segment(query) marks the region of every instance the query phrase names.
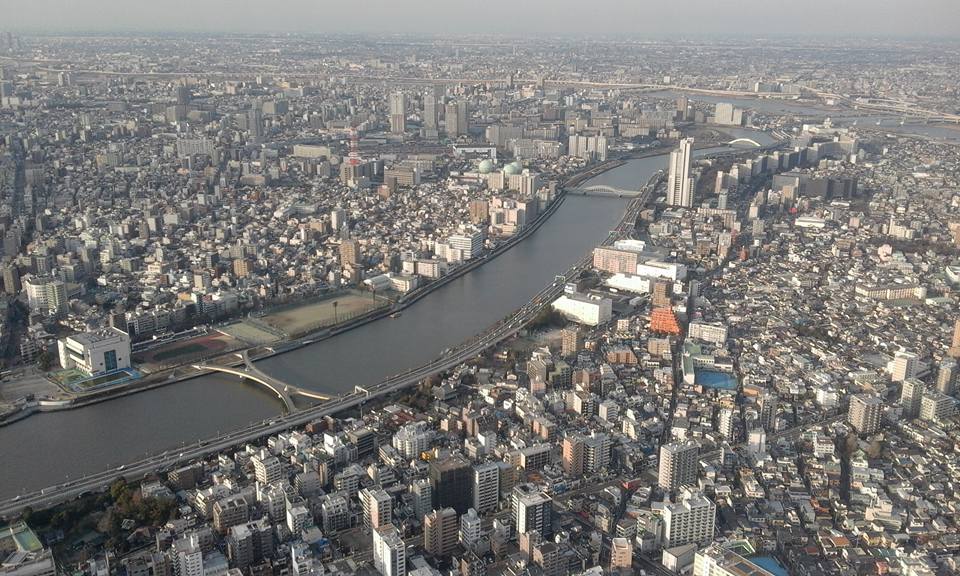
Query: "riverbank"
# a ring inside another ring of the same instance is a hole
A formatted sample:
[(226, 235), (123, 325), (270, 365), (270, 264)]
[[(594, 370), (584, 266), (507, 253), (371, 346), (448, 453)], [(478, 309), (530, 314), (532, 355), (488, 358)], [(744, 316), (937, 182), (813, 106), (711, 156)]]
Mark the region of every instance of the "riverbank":
[[(308, 345), (332, 338), (395, 314), (413, 305), (428, 295), (502, 255), (536, 232), (556, 213), (566, 200), (566, 189), (624, 164), (626, 160), (618, 158), (588, 168), (562, 181), (555, 199), (526, 227), (484, 255), (451, 271), (451, 273), (401, 297), (394, 305), (372, 310), (337, 326), (323, 329), (270, 347), (270, 352), (257, 358), (261, 360), (298, 350)], [(100, 391), (92, 394), (38, 406), (8, 414), (0, 423), (0, 427), (20, 421), (36, 413), (71, 410), (160, 388), (209, 375), (210, 371), (194, 370), (188, 364), (153, 374), (143, 380), (126, 384), (121, 388)], [(636, 157), (663, 154), (663, 148), (645, 151)], [(204, 361), (221, 358), (226, 354), (219, 354)], [(228, 352), (236, 353), (239, 349)]]

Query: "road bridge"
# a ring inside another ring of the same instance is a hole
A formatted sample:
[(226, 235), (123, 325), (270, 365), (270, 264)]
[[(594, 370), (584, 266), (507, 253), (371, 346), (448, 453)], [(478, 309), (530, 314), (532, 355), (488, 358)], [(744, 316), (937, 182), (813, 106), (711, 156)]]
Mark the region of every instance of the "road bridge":
[(634, 198), (640, 196), (644, 190), (635, 190), (623, 189), (606, 185), (592, 185), (590, 186), (569, 188), (567, 192), (579, 195), (592, 196), (609, 196), (625, 198)]
[(237, 367), (209, 364), (202, 364), (194, 365), (194, 369), (219, 372), (238, 376), (256, 383), (267, 388), (279, 398), (288, 412), (293, 412), (297, 410), (292, 396), (300, 396), (323, 401), (330, 400), (330, 396), (289, 384), (270, 375), (257, 368), (249, 356), (249, 348), (238, 355), (244, 363), (241, 367)]
[(742, 144), (750, 144), (756, 147), (761, 147), (762, 145), (754, 140), (749, 138), (744, 137), (742, 138), (738, 138), (727, 143), (727, 145)]

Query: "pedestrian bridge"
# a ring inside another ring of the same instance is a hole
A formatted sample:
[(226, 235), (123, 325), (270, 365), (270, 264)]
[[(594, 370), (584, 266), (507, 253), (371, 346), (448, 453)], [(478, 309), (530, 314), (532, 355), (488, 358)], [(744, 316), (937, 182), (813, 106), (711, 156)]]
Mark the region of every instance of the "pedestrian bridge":
[(592, 186), (569, 188), (567, 192), (579, 195), (594, 196), (635, 197), (640, 196), (643, 190), (635, 190), (623, 189), (605, 185), (592, 185)]
[(219, 372), (234, 375), (249, 380), (267, 388), (272, 392), (283, 402), (285, 408), (289, 413), (297, 410), (292, 396), (300, 396), (322, 401), (331, 400), (330, 396), (322, 394), (286, 383), (267, 374), (255, 366), (249, 355), (249, 350), (245, 350), (240, 354), (236, 354), (243, 362), (242, 366), (234, 367), (209, 364), (202, 364), (194, 365), (194, 369)]

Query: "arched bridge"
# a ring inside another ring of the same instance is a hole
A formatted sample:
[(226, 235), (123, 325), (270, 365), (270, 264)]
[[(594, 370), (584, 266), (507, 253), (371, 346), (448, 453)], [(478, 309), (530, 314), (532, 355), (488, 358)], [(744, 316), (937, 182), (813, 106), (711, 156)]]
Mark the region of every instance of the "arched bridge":
[(741, 143), (750, 144), (756, 147), (761, 147), (762, 145), (754, 140), (749, 138), (738, 138), (727, 143), (729, 145), (739, 144)]
[(618, 188), (606, 185), (591, 185), (592, 186), (569, 188), (568, 192), (580, 195), (627, 197), (637, 197), (644, 191), (640, 190), (631, 190)]
[(289, 412), (296, 411), (296, 406), (293, 400), (293, 396), (301, 396), (318, 400), (330, 400), (330, 396), (288, 384), (265, 373), (255, 366), (249, 355), (249, 350), (244, 350), (242, 354), (237, 354), (243, 362), (243, 366), (235, 367), (207, 364), (194, 365), (194, 369), (214, 371), (238, 376), (244, 378), (268, 388), (283, 402), (285, 409)]

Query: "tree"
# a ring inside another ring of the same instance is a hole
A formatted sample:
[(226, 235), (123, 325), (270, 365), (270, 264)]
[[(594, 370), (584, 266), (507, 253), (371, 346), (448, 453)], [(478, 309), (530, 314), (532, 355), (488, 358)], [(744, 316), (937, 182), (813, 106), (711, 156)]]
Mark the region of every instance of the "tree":
[(48, 350), (44, 349), (37, 357), (37, 364), (40, 369), (45, 372), (50, 370), (53, 366), (54, 359), (52, 354)]

